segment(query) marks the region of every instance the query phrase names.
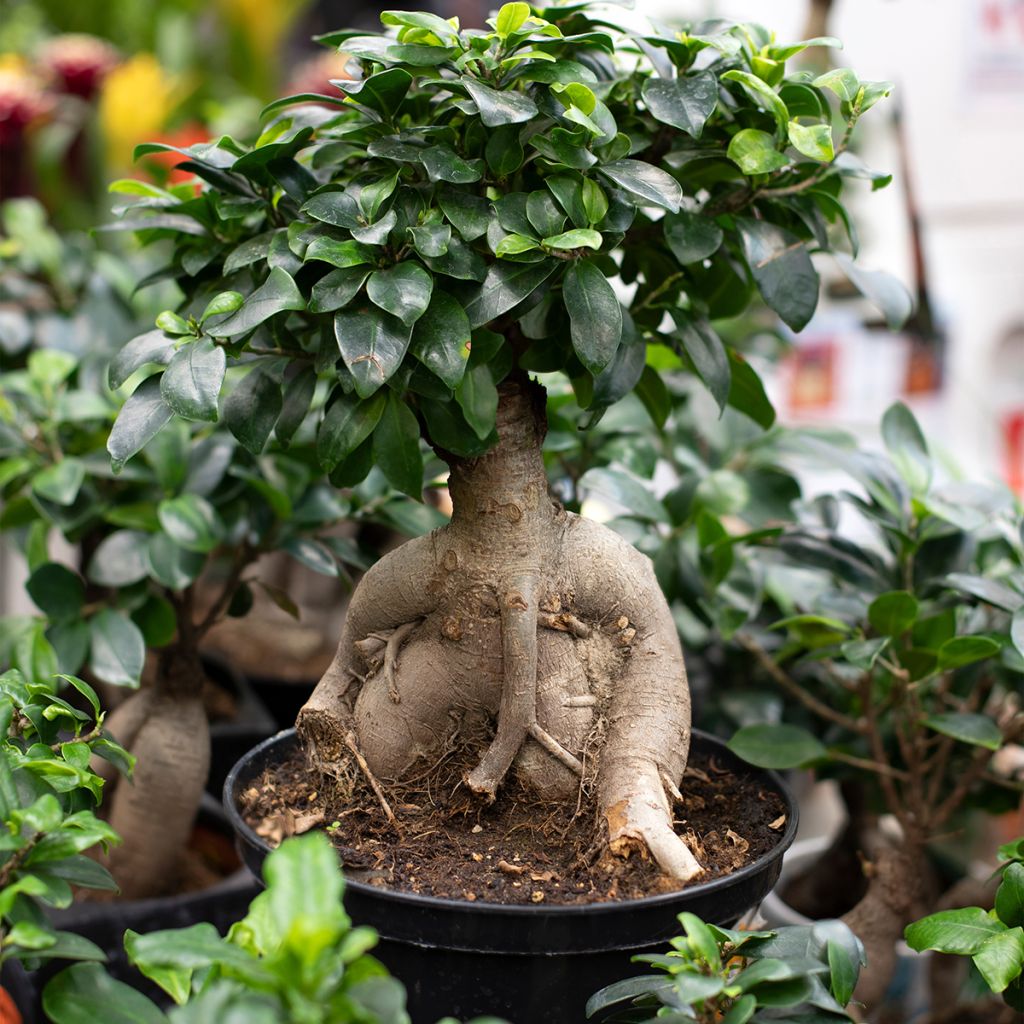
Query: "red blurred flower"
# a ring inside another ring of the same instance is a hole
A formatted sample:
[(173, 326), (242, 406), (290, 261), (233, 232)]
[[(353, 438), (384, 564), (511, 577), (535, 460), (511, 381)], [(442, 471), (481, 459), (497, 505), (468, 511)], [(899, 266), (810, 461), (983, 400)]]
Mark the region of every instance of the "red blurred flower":
[(103, 80), (109, 72), (120, 60), (118, 52), (106, 41), (87, 34), (65, 34), (46, 41), (39, 54), (39, 66), (59, 91), (90, 100), (96, 95)]
[(12, 147), (20, 142), (26, 129), (34, 122), (42, 119), (52, 110), (53, 101), (36, 78), (26, 72), (13, 68), (0, 68), (0, 147)]
[[(149, 141), (158, 142), (182, 148), (209, 141), (211, 137), (206, 127), (195, 121)], [(152, 153), (146, 157), (146, 161), (166, 169), (166, 183), (175, 184), (188, 180), (194, 176), (191, 172), (178, 170), (176, 165), (188, 159), (175, 151)]]

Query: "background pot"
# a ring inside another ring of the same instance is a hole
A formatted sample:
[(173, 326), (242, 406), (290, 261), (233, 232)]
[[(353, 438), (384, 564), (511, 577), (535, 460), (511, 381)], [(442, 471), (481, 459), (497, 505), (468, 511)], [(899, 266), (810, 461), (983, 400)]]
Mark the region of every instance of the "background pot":
[[(418, 1024), (451, 1014), (462, 1019), (485, 1013), (502, 1016), (514, 1024), (538, 1024), (542, 1021), (583, 1024), (586, 999), (605, 984), (649, 969), (629, 962), (632, 954), (660, 949), (680, 930), (676, 915), (687, 910), (720, 925), (732, 924), (764, 898), (778, 878), (784, 853), (795, 837), (799, 811), (785, 784), (775, 773), (758, 770), (737, 759), (719, 739), (694, 731), (693, 749), (714, 755), (717, 762), (736, 771), (759, 776), (762, 786), (777, 790), (786, 805), (787, 826), (775, 849), (736, 873), (676, 892), (635, 900), (560, 906), (512, 906), (444, 899), (393, 891), (349, 879), (343, 901), (354, 922), (375, 927), (382, 940), (374, 952), (407, 987), (411, 1017)], [(294, 730), (287, 730), (253, 748), (234, 768), (225, 783), (224, 806), (235, 828), (244, 863), (258, 876), (270, 847), (239, 815), (236, 796), (294, 753), (298, 741)]]

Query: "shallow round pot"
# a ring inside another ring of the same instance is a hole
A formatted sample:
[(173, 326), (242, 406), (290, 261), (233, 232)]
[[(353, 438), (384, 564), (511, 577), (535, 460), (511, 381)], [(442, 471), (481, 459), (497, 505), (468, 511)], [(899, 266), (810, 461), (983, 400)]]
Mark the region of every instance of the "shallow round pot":
[[(583, 1024), (586, 999), (605, 984), (650, 970), (629, 960), (636, 953), (663, 950), (667, 940), (681, 931), (676, 916), (687, 910), (714, 924), (729, 925), (758, 904), (776, 883), (784, 853), (797, 833), (798, 809), (784, 782), (774, 773), (756, 769), (737, 759), (718, 738), (694, 731), (692, 748), (713, 754), (720, 764), (761, 777), (764, 787), (778, 791), (786, 806), (787, 826), (775, 849), (733, 874), (675, 892), (640, 899), (577, 905), (506, 905), (422, 896), (348, 880), (343, 901), (354, 922), (375, 927), (382, 941), (373, 953), (406, 985), (413, 1024), (430, 1024), (448, 1013), (460, 1019), (491, 1013), (516, 1024)], [(237, 796), (293, 753), (298, 742), (294, 728), (262, 742), (238, 762), (225, 783), (224, 806), (235, 827), (241, 857), (257, 877), (270, 847), (239, 815)]]

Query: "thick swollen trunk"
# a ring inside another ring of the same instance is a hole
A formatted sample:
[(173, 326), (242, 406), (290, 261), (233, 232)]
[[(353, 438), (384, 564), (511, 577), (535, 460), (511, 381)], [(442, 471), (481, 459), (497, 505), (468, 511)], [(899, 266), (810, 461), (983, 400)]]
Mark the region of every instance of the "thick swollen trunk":
[(111, 850), (104, 861), (118, 883), (121, 897), (129, 900), (159, 895), (176, 881), (180, 858), (189, 837), (209, 771), (210, 749), (209, 727), (201, 695), (203, 672), (197, 658), (174, 647), (162, 651), (154, 688), (138, 692), (116, 710), (107, 721), (107, 730), (138, 759), (132, 780), (108, 778), (106, 798), (108, 819), (123, 841)]
[(450, 525), (387, 554), (367, 575), (353, 595), (335, 660), (299, 718), (298, 727), (313, 761), (329, 773), (344, 776), (353, 745), (361, 751), (372, 774), (384, 783), (400, 781), (418, 759), (429, 759), (456, 734), (481, 740), (481, 759), (464, 780), (482, 799), (493, 800), (510, 768), (547, 799), (575, 802), (584, 781), (594, 779), (604, 841), (611, 854), (652, 853), (666, 874), (685, 881), (702, 870), (672, 827), (671, 800), (685, 768), (690, 732), (689, 694), (677, 632), (648, 560), (609, 529), (564, 511), (548, 494), (541, 450), (545, 427), (542, 389), (519, 375), (500, 386), (497, 446), (479, 459), (448, 458), (454, 512)]
[(869, 1013), (878, 1008), (893, 978), (897, 958), (896, 944), (902, 937), (905, 926), (923, 913), (924, 859), (921, 845), (909, 841), (899, 848), (883, 847), (864, 865), (869, 885), (864, 896), (842, 919), (861, 940), (864, 945), (867, 963), (861, 975), (854, 994), (854, 1000), (863, 1004)]

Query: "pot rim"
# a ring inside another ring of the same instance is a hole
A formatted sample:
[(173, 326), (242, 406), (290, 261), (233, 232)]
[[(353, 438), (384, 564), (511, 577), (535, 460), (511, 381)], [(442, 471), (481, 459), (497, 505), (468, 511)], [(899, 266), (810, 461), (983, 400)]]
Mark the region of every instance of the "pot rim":
[[(776, 771), (751, 765), (729, 751), (722, 739), (703, 730), (691, 729), (691, 737), (719, 746), (730, 756), (750, 770), (768, 778), (786, 805), (787, 824), (777, 844), (769, 851), (737, 871), (706, 882), (689, 885), (674, 891), (636, 899), (609, 900), (579, 904), (500, 904), (481, 900), (473, 901), (411, 893), (357, 881), (345, 876), (344, 887), (381, 901), (445, 912), (484, 912), (502, 917), (521, 918), (543, 914), (552, 914), (562, 918), (598, 914), (609, 914), (652, 908), (699, 896), (706, 896), (741, 885), (748, 879), (761, 873), (777, 860), (781, 860), (795, 838), (799, 823), (799, 807), (790, 789)], [(234, 793), (239, 775), (258, 755), (298, 738), (293, 726), (265, 739), (245, 754), (232, 768), (225, 781), (223, 795), (224, 808), (235, 829), (247, 842), (270, 853), (273, 848), (247, 824), (235, 806)]]

